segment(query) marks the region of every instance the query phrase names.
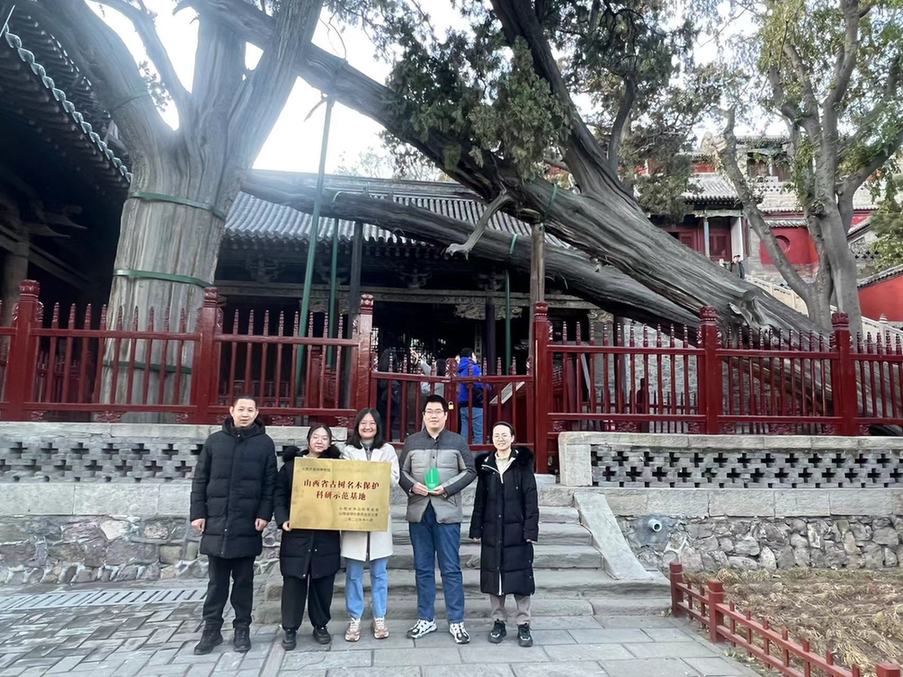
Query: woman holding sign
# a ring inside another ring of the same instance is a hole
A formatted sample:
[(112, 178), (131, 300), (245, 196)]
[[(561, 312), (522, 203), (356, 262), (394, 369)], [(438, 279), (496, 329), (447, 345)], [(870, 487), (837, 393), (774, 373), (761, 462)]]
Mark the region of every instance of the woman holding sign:
[(327, 629), (336, 573), (340, 567), (340, 533), (334, 530), (292, 529), (289, 521), (295, 458), (300, 457), (327, 459), (340, 459), (340, 452), (333, 444), (331, 429), (324, 425), (312, 424), (307, 435), (308, 448), (302, 451), (295, 447), (287, 447), (283, 456), (284, 464), (278, 474), (274, 497), (276, 522), (281, 526), (280, 568), (283, 578), (281, 606), (284, 635), (282, 644), (286, 651), (295, 648), (297, 631), (302, 621), (306, 600), (310, 620), (313, 626), (313, 637), (319, 644), (330, 644), (331, 637)]
[[(372, 631), (375, 639), (385, 639), (390, 635), (385, 619), (387, 611), (388, 581), (387, 569), (388, 559), (393, 552), (391, 518), (385, 532), (343, 531), (341, 539), (341, 553), (346, 561), (346, 609), (349, 615), (349, 622), (345, 635), (346, 642), (357, 642), (360, 638), (360, 622), (364, 609), (363, 572), (365, 563), (369, 561), (372, 594), (371, 605), (373, 620)], [(342, 452), (342, 457), (351, 460), (391, 464), (391, 480), (393, 486), (399, 481), (399, 466), (397, 453), (391, 445), (385, 442), (382, 420), (376, 409), (364, 408), (357, 414), (349, 439)]]

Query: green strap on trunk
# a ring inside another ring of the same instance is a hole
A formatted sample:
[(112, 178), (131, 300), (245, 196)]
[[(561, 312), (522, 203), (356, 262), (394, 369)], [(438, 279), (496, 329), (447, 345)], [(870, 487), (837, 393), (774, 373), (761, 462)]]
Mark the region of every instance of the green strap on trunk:
[(113, 276), (120, 277), (125, 277), (133, 279), (149, 279), (184, 284), (188, 284), (204, 288), (213, 286), (212, 284), (198, 278), (176, 274), (128, 269), (116, 269)]
[(154, 192), (136, 191), (129, 194), (129, 198), (139, 199), (139, 200), (155, 202), (166, 202), (208, 211), (218, 218), (225, 221), (227, 215), (210, 203), (196, 201), (185, 198)]

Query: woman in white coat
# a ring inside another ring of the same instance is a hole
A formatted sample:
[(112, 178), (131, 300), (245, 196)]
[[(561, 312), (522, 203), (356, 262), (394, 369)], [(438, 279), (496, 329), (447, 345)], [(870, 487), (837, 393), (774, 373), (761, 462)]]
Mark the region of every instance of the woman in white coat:
[[(376, 639), (388, 638), (389, 633), (385, 618), (387, 611), (388, 583), (387, 564), (393, 549), (391, 519), (390, 515), (387, 532), (341, 532), (341, 553), (346, 561), (346, 584), (345, 588), (346, 608), (350, 618), (345, 635), (345, 641), (354, 642), (360, 640), (360, 623), (364, 608), (363, 578), (364, 564), (369, 561), (372, 594), (371, 605), (373, 616), (373, 634)], [(385, 442), (382, 419), (376, 409), (366, 408), (358, 412), (349, 439), (342, 452), (342, 457), (351, 460), (390, 463), (392, 484), (397, 484), (399, 477), (399, 466), (397, 453), (391, 445)]]

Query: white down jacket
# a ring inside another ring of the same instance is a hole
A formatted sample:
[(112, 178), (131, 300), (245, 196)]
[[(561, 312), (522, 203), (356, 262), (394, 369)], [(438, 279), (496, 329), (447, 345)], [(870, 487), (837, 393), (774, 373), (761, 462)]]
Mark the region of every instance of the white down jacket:
[[(343, 531), (341, 535), (341, 554), (343, 558), (366, 561), (388, 557), (393, 553), (392, 524), (390, 514), (387, 531), (383, 532), (365, 532)], [(391, 462), (391, 479), (393, 487), (399, 481), (399, 465), (397, 452), (390, 444), (386, 443), (382, 447), (372, 450), (370, 462)], [(341, 453), (343, 459), (362, 461), (367, 461), (365, 449), (349, 445), (345, 445)]]

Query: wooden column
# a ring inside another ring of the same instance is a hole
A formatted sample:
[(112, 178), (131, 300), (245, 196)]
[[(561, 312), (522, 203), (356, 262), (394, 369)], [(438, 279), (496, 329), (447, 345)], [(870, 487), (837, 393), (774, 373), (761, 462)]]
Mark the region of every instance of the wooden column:
[(30, 241), (28, 233), (19, 233), (20, 238), (14, 245), (12, 250), (8, 251), (3, 257), (2, 289), (0, 289), (0, 300), (2, 300), (2, 313), (0, 313), (0, 325), (8, 324), (11, 318), (15, 304), (19, 298), (19, 288), (21, 284), (27, 277), (29, 259)]
[[(534, 313), (537, 303), (545, 303), (545, 284), (544, 239), (545, 229), (543, 223), (537, 223), (532, 226), (531, 235), (530, 303), (530, 312)], [(531, 348), (531, 359), (535, 361), (535, 354), (533, 349), (535, 345), (533, 334), (535, 316), (530, 323), (529, 344)]]
[(486, 362), (487, 368), (487, 373), (495, 375), (496, 370), (496, 359), (497, 355), (496, 346), (496, 310), (493, 300), (488, 300), (485, 306), (484, 333), (484, 345), (483, 356)]
[[(357, 327), (357, 321), (360, 314), (361, 302), (362, 241), (363, 237), (363, 223), (357, 220), (354, 224), (351, 261), (350, 266), (348, 301), (348, 321), (346, 326), (353, 332)], [(346, 360), (344, 375), (346, 385), (354, 382), (352, 378), (353, 371), (359, 367), (351, 360)], [(351, 387), (345, 387), (342, 406), (349, 407), (353, 398), (358, 397), (357, 393), (351, 392)]]

